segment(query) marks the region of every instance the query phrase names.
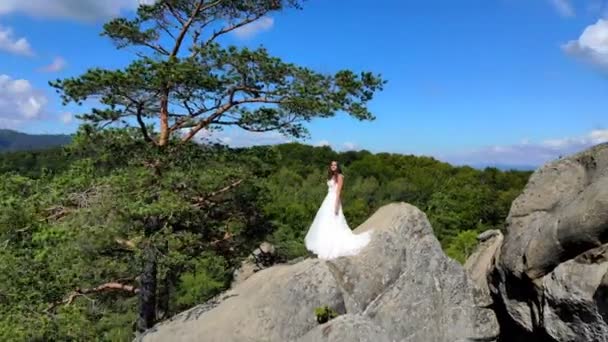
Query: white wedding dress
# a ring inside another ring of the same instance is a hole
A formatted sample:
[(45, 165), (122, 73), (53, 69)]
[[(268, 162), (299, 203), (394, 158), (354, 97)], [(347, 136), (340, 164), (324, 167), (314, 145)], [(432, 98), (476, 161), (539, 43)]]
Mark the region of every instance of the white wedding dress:
[(364, 247), (369, 243), (371, 236), (371, 230), (361, 234), (354, 234), (348, 225), (343, 213), (341, 204), (339, 210), (338, 215), (335, 214), (335, 203), (337, 194), (336, 189), (338, 184), (332, 179), (327, 181), (328, 191), (309, 229), (305, 238), (305, 245), (308, 250), (314, 253), (321, 259), (332, 259), (343, 256), (355, 255)]

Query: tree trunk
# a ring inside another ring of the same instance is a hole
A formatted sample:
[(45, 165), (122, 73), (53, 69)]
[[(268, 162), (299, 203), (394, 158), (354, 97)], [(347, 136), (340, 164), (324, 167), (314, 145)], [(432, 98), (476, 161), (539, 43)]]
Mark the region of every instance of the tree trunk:
[[(161, 280), (159, 285), (160, 287), (158, 293), (158, 300), (157, 315), (157, 319), (162, 320), (168, 318), (170, 314), (170, 301), (171, 291), (173, 287), (173, 281), (174, 273), (172, 269), (165, 270), (165, 275)], [(162, 253), (168, 253), (168, 244), (166, 240), (162, 247)]]
[(153, 243), (149, 239), (153, 232), (157, 230), (160, 226), (160, 220), (157, 218), (150, 218), (144, 225), (144, 235), (147, 240), (144, 245), (143, 256), (143, 268), (140, 281), (139, 304), (139, 315), (137, 325), (137, 329), (141, 332), (152, 327), (156, 321), (156, 305), (157, 277), (157, 255)]
[(150, 328), (153, 326), (156, 320), (156, 301), (157, 279), (157, 262), (154, 247), (149, 243), (145, 245), (143, 255), (144, 253), (143, 270), (140, 282), (139, 307), (138, 329), (140, 332)]
[(169, 126), (168, 121), (169, 117), (168, 110), (168, 90), (164, 90), (163, 94), (161, 95), (160, 104), (160, 136), (158, 146), (164, 146), (168, 144), (169, 138)]

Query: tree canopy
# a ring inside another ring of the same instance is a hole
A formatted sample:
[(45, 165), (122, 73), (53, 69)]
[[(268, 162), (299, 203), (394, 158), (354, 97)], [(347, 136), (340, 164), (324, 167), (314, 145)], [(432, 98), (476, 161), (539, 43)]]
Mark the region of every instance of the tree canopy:
[[(141, 5), (134, 19), (118, 18), (107, 23), (102, 34), (111, 39), (119, 49), (132, 48), (138, 57), (124, 69), (114, 70), (95, 68), (78, 77), (50, 82), (60, 93), (64, 101), (80, 103), (89, 99), (96, 99), (102, 106), (80, 116), (85, 121), (100, 127), (113, 123), (138, 126), (145, 140), (162, 147), (174, 138), (190, 142), (200, 130), (212, 130), (232, 125), (254, 132), (278, 131), (290, 136), (301, 137), (307, 134), (305, 123), (315, 118), (330, 117), (341, 111), (359, 120), (370, 120), (374, 118), (366, 106), (376, 92), (382, 89), (385, 81), (370, 72), (339, 71), (334, 74), (323, 74), (273, 57), (264, 47), (253, 49), (221, 46), (218, 41), (222, 36), (255, 21), (272, 12), (288, 7), (300, 7), (299, 1), (259, 0), (240, 1), (214, 0), (160, 0), (151, 5)], [(159, 133), (151, 132), (150, 126)]]

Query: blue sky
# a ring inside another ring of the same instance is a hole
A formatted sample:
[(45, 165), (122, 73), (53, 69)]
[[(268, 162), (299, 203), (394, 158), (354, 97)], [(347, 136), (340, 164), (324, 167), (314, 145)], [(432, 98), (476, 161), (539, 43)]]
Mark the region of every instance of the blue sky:
[[(378, 118), (372, 122), (360, 122), (343, 115), (310, 123), (311, 144), (329, 144), (338, 150), (351, 149), (431, 155), (453, 163), (537, 165), (608, 139), (608, 22), (603, 19), (608, 12), (603, 0), (414, 0), (408, 1), (308, 0), (302, 11), (294, 10), (274, 14), (260, 22), (226, 38), (223, 43), (256, 47), (262, 44), (278, 57), (325, 72), (347, 68), (381, 73), (389, 82), (369, 106)], [(73, 132), (79, 123), (70, 115), (83, 110), (72, 106), (64, 107), (47, 82), (53, 79), (79, 75), (90, 67), (118, 68), (129, 62), (133, 55), (125, 51), (116, 51), (108, 40), (98, 35), (105, 19), (120, 14), (129, 14), (137, 5), (137, 0), (81, 0), (2, 0), (0, 6), (0, 125), (32, 133)], [(235, 130), (222, 133), (218, 138), (233, 145), (283, 142), (284, 138), (276, 134), (254, 135)]]

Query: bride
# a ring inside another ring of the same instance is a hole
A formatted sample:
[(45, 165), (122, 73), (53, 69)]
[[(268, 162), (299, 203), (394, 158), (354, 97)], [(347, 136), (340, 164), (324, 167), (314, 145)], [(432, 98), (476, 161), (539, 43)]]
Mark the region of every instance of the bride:
[(323, 201), (305, 237), (305, 245), (308, 250), (314, 253), (321, 259), (333, 259), (342, 256), (355, 255), (370, 242), (370, 231), (360, 234), (354, 234), (347, 223), (343, 213), (340, 198), (344, 178), (341, 169), (336, 161), (332, 161), (329, 167), (327, 180), (328, 192)]

